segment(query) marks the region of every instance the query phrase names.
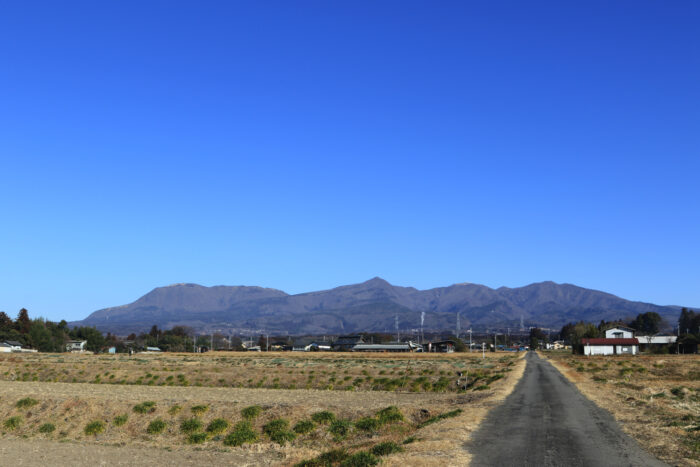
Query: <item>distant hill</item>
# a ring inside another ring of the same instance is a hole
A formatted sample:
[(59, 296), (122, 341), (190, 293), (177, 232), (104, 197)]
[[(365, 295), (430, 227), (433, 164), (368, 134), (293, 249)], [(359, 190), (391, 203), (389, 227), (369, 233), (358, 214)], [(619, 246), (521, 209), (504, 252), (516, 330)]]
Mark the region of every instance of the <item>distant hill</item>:
[(426, 312), (425, 329), (434, 330), (454, 329), (459, 312), (462, 329), (519, 328), (522, 319), (525, 325), (558, 329), (568, 322), (582, 320), (597, 322), (601, 320), (632, 319), (638, 314), (651, 311), (659, 313), (669, 323), (675, 323), (679, 314), (678, 307), (629, 301), (610, 294), (573, 285), (542, 282), (518, 288), (490, 288), (482, 285), (466, 283), (425, 290), (395, 286), (378, 277), (362, 283), (327, 290), (291, 295), (276, 289), (242, 286), (224, 286), (206, 287), (195, 284), (178, 284), (157, 288), (130, 304), (96, 311), (83, 320), (69, 323), (73, 326), (86, 325), (121, 335), (147, 330), (154, 324), (166, 329), (176, 325), (190, 326), (197, 332), (268, 332), (272, 334), (333, 334), (363, 331), (393, 331), (395, 315), (399, 316), (400, 329), (419, 328), (421, 312)]

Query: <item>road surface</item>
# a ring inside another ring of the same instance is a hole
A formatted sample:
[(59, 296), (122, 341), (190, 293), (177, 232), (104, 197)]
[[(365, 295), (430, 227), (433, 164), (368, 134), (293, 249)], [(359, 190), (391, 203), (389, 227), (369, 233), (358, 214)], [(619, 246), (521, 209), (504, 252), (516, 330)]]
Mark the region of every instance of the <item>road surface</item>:
[(534, 352), (528, 352), (525, 373), (514, 390), (502, 404), (491, 411), (466, 447), (472, 455), (472, 466), (617, 466), (667, 466), (641, 449), (637, 442), (624, 433), (611, 415), (584, 397), (573, 384), (548, 362), (542, 359)]

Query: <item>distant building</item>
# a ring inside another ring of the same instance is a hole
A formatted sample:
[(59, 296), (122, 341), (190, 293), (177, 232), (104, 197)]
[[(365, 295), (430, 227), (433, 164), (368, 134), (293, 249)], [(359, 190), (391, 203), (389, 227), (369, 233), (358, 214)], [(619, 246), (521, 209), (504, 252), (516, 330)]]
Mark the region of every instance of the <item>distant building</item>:
[(0, 353), (8, 353), (12, 352), (12, 348), (9, 344), (2, 342), (0, 342)]
[(353, 350), (354, 347), (359, 344), (364, 344), (363, 336), (359, 335), (350, 335), (346, 336), (341, 336), (332, 343), (332, 349), (336, 351), (344, 351)]
[(86, 350), (87, 341), (85, 340), (71, 340), (66, 343), (66, 351), (71, 352), (82, 352)]
[(444, 340), (438, 341), (429, 342), (427, 346), (427, 351), (432, 352), (453, 353), (455, 350), (455, 342), (451, 340)]
[(416, 343), (410, 341), (408, 342), (395, 342), (380, 344), (366, 344), (364, 343), (355, 345), (351, 350), (354, 352), (419, 352), (423, 350), (422, 346)]
[(147, 348), (146, 346), (146, 352), (161, 352), (161, 349), (158, 347), (152, 347), (148, 346)]
[(12, 352), (21, 352), (22, 350), (22, 345), (20, 342), (14, 341), (4, 341), (5, 344), (10, 346)]
[(330, 343), (321, 341), (321, 342), (314, 340), (310, 338), (302, 338), (294, 341), (291, 351), (303, 351), (307, 352), (312, 351), (330, 351), (331, 347)]

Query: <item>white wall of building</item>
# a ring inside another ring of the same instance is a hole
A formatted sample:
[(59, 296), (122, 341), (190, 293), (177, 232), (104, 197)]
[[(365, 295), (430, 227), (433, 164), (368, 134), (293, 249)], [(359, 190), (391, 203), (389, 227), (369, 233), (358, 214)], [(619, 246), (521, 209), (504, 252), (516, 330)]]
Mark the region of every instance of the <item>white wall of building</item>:
[(633, 332), (619, 328), (612, 328), (605, 331), (605, 338), (633, 338)]

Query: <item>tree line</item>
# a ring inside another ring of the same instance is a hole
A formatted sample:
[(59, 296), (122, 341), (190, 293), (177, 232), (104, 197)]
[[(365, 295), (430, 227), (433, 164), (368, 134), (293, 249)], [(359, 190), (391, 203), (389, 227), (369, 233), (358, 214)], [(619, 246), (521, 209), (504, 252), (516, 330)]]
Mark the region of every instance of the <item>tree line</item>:
[(0, 312), (0, 342), (12, 341), (17, 342), (24, 346), (28, 346), (42, 352), (62, 352), (66, 350), (66, 343), (71, 340), (87, 340), (87, 350), (98, 351), (111, 341), (116, 341), (116, 336), (104, 336), (98, 329), (90, 327), (78, 327), (70, 329), (64, 319), (57, 323), (41, 318), (30, 319), (28, 312), (24, 307), (19, 312), (15, 320), (11, 319), (5, 312)]

